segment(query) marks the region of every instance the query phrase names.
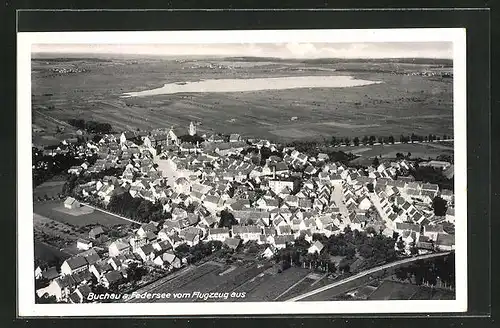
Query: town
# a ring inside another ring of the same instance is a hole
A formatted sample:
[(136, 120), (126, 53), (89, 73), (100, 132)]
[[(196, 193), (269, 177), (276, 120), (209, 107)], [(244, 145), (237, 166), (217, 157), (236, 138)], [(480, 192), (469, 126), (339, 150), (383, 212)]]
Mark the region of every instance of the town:
[[(417, 166), (428, 167), (447, 174), (453, 170), (453, 163), (439, 160), (418, 161), (403, 155), (391, 160), (375, 158), (371, 166), (351, 166), (335, 159), (330, 154), (272, 142), (268, 140), (242, 138), (239, 134), (198, 135), (197, 124), (193, 122), (180, 133), (171, 128), (100, 135), (89, 140), (81, 137), (65, 140), (51, 149), (34, 149), (33, 170), (45, 171), (58, 157), (72, 164), (65, 171), (69, 176), (57, 198), (65, 212), (78, 221), (80, 213), (101, 212), (121, 218), (131, 226), (115, 228), (94, 223), (88, 230), (81, 229), (78, 238), (70, 240), (78, 251), (58, 265), (35, 263), (36, 293), (39, 302), (84, 303), (88, 295), (109, 292), (131, 292), (194, 264), (219, 258), (230, 262), (232, 254), (243, 252), (246, 257), (278, 264), (283, 271), (294, 264), (338, 277), (405, 258), (454, 250), (454, 194), (437, 183), (417, 180), (412, 174)], [(44, 234), (34, 234), (43, 242), (51, 244)], [(48, 199), (34, 196), (34, 202), (42, 203)], [(58, 249), (67, 246), (55, 243)]]

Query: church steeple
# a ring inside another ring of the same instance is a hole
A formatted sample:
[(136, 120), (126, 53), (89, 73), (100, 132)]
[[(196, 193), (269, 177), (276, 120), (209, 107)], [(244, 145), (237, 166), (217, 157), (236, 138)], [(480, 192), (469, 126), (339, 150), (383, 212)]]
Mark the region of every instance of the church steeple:
[(190, 136), (194, 136), (196, 133), (196, 128), (195, 124), (192, 123), (194, 122), (190, 122), (189, 129), (188, 131)]

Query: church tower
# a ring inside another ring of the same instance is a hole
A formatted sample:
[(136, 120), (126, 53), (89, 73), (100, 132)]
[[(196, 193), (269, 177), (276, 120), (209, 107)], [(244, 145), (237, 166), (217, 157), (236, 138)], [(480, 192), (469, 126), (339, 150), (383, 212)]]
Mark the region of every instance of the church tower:
[(196, 126), (192, 123), (194, 122), (190, 122), (189, 129), (189, 134), (190, 136), (194, 136), (196, 133)]

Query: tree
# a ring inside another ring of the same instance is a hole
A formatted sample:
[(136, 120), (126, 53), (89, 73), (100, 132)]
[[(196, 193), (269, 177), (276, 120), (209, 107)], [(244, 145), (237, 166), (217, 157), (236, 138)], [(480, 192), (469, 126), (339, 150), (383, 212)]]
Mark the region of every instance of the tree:
[(372, 166), (376, 168), (380, 165), (380, 164), (379, 160), (377, 156), (375, 156), (372, 162)]
[(408, 160), (411, 156), (411, 152), (408, 152), (406, 156), (406, 157)]
[(447, 204), (446, 200), (445, 200), (439, 196), (437, 196), (433, 199), (432, 204), (432, 205), (434, 212), (434, 214), (437, 216), (442, 216), (446, 215), (447, 205)]
[(332, 145), (336, 145), (337, 144), (337, 140), (335, 136), (332, 136), (331, 139), (331, 143)]
[(412, 255), (418, 255), (418, 247), (417, 249), (416, 245), (414, 241), (410, 244), (410, 248), (409, 248), (411, 256)]
[(378, 143), (383, 144), (384, 142), (384, 141), (383, 137), (379, 136), (381, 137), (378, 137)]
[(355, 137), (353, 140), (354, 146), (359, 146), (359, 142), (360, 142), (358, 137)]
[(369, 139), (369, 144), (372, 145), (373, 145), (376, 140), (376, 137), (374, 136), (370, 136)]
[(368, 183), (367, 186), (368, 191), (371, 193), (375, 192), (374, 191), (374, 185), (372, 183)]
[(388, 139), (389, 143), (394, 144), (395, 140), (393, 136), (391, 134)]
[(365, 135), (362, 139), (362, 144), (366, 145), (367, 144), (369, 139), (368, 136)]
[(232, 226), (233, 225), (237, 223), (237, 222), (232, 213), (226, 210), (222, 210), (220, 214), (221, 216), (221, 218), (219, 222), (219, 227), (226, 227), (230, 229)]
[[(348, 146), (350, 145), (350, 138), (349, 137), (345, 137), (344, 140), (344, 141), (347, 147)], [(359, 145), (359, 140), (358, 143)]]

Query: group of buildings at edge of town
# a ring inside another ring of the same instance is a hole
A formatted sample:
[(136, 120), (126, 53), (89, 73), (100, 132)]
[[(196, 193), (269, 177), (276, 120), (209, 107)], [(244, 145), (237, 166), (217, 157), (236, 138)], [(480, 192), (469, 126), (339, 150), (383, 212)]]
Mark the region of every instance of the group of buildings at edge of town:
[[(128, 132), (118, 135), (106, 135), (98, 142), (89, 142), (74, 149), (79, 156), (97, 154), (99, 159), (91, 166), (87, 162), (69, 169), (70, 174), (79, 174), (84, 171), (97, 172), (113, 167), (124, 169), (119, 177), (109, 176), (80, 185), (82, 199), (92, 194), (107, 204), (113, 196), (128, 192), (131, 196), (161, 203), (165, 212), (171, 213), (171, 217), (160, 225), (156, 222), (144, 223), (129, 236), (110, 241), (105, 255), (98, 255), (92, 244), (104, 231), (98, 225), (90, 231), (88, 240), (78, 240), (77, 245), (82, 252), (64, 261), (60, 268), (36, 269), (35, 278), (44, 277), (52, 282), (36, 292), (40, 295), (48, 294), (56, 297), (57, 301), (83, 302), (90, 291), (89, 284), (93, 277), (106, 288), (124, 279), (127, 265), (132, 262), (156, 265), (168, 270), (183, 266), (186, 259), (179, 259), (172, 251), (181, 244), (194, 245), (200, 242), (218, 240), (235, 250), (241, 243), (252, 241), (269, 246), (262, 255), (268, 257), (300, 236), (311, 242), (310, 252), (321, 252), (323, 246), (312, 242), (312, 234), (319, 233), (327, 236), (342, 233), (345, 227), (361, 230), (371, 227), (383, 234), (391, 237), (397, 231), (409, 253), (410, 244), (421, 252), (454, 250), (454, 235), (444, 231), (442, 222), (454, 223), (454, 196), (452, 191), (439, 189), (438, 185), (416, 181), (410, 176), (397, 176), (401, 171), (411, 169), (413, 163), (406, 159), (381, 163), (376, 167), (369, 167), (367, 172), (330, 161), (328, 155), (320, 153), (314, 158), (289, 147), (282, 147), (265, 140), (243, 140), (238, 134), (232, 134), (228, 141), (217, 135), (208, 136), (202, 144), (182, 143), (172, 129), (158, 129), (150, 133)], [(438, 195), (449, 203), (446, 216), (435, 216), (431, 202)], [(230, 228), (218, 227), (221, 209), (231, 212), (238, 223)], [(271, 155), (261, 166), (259, 151), (240, 154), (249, 147), (259, 149), (265, 146), (281, 155)], [(63, 204), (69, 209), (80, 206), (78, 200), (70, 197)], [(434, 161), (427, 164), (446, 169), (452, 169), (452, 164)], [(71, 145), (64, 141), (53, 153), (66, 152)], [(196, 126), (192, 122), (187, 131), (192, 136), (196, 135)], [(133, 143), (139, 137), (143, 142)]]

